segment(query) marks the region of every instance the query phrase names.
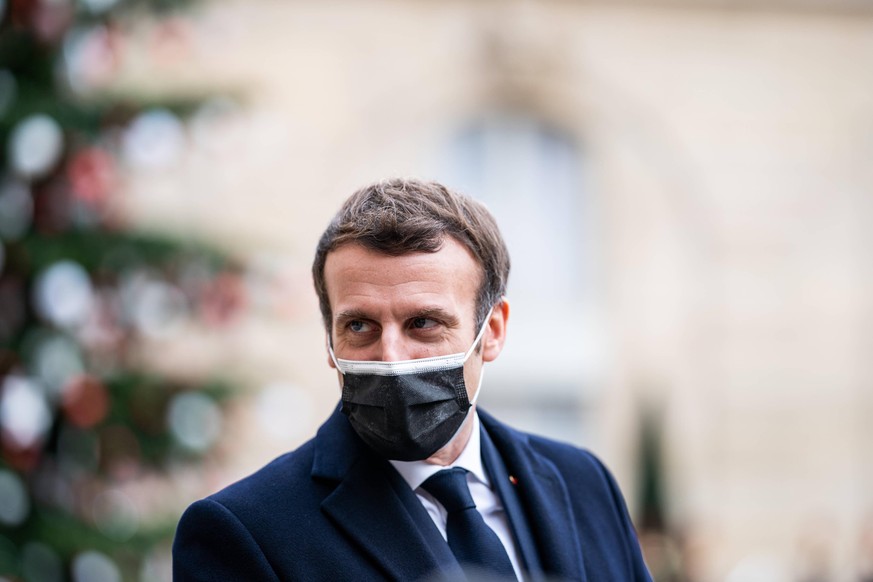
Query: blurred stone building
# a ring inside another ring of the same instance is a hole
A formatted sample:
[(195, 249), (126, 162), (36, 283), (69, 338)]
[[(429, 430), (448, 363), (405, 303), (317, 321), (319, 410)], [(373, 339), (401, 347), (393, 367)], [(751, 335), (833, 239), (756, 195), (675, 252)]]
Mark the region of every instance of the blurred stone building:
[(636, 517), (642, 513), (640, 446), (644, 417), (660, 438), (662, 493), (654, 525), (673, 536), (672, 553), (684, 554), (689, 580), (857, 580), (873, 560), (869, 533), (873, 509), (873, 227), (873, 4), (859, 0), (680, 0), (617, 2), (588, 0), (247, 2), (210, 2), (169, 28), (140, 26), (123, 48), (122, 90), (192, 92), (219, 85), (229, 96), (206, 105), (183, 131), (184, 148), (168, 157), (160, 177), (139, 178), (133, 166), (125, 210), (143, 227), (190, 232), (238, 252), (254, 263), (250, 294), (255, 314), (226, 336), (179, 338), (142, 355), (157, 365), (178, 369), (221, 366), (249, 382), (253, 394), (227, 435), (229, 462), (205, 487), (222, 486), (309, 437), (338, 400), (308, 271), (316, 240), (342, 199), (367, 182), (401, 174), (440, 179), (487, 202), (504, 228), (515, 261), (509, 296), (513, 309), (506, 353), (486, 371), (482, 404), (518, 426), (591, 447), (615, 471)]

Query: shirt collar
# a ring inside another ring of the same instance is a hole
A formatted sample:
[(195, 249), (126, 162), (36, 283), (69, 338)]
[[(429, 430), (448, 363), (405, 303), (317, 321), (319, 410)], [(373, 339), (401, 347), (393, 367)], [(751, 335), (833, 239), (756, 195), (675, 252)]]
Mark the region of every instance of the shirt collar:
[(463, 468), (470, 472), (477, 480), (490, 487), (490, 483), (482, 463), (480, 425), (478, 414), (473, 410), (473, 425), (470, 437), (466, 445), (458, 457), (453, 463), (446, 467), (428, 463), (424, 460), (407, 462), (403, 461), (390, 460), (390, 462), (414, 491), (428, 478), (440, 470), (457, 467)]

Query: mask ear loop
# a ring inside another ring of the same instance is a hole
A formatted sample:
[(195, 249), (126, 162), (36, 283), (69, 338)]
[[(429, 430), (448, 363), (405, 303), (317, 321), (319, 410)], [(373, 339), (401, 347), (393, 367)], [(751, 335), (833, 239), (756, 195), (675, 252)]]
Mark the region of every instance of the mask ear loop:
[[(484, 333), (488, 326), (493, 310), (493, 305), (488, 313), (478, 334), (472, 345), (465, 355), (464, 360), (465, 363), (476, 347), (479, 343), (484, 334)], [(481, 389), (483, 381), (485, 365), (483, 364), (480, 368), (480, 374), (476, 392), (472, 400), (469, 401), (471, 408), (475, 405), (481, 393)]]
[(485, 366), (483, 365), (480, 369), (480, 373), (479, 380), (476, 393), (472, 400), (469, 401), (471, 408), (475, 405), (480, 395), (483, 382), (484, 372)]
[(329, 352), (330, 357), (334, 364), (337, 370), (342, 374), (343, 372), (339, 365), (334, 353), (332, 349), (332, 344), (331, 346), (329, 331), (325, 336), (326, 346)]
[(465, 364), (483, 336), (486, 329), (487, 329), (490, 318), (493, 311), (493, 306), (492, 306), (485, 318), (483, 323), (473, 343), (464, 355), (463, 361)]

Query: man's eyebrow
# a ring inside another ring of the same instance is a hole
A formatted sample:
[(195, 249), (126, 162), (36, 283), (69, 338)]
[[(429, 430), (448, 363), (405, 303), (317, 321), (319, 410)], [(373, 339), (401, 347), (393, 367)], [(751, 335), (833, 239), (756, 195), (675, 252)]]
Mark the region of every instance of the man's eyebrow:
[(344, 322), (352, 320), (365, 320), (370, 318), (363, 310), (357, 309), (349, 309), (338, 313), (336, 316), (336, 323)]
[[(459, 320), (457, 316), (440, 306), (427, 306), (409, 312), (405, 319), (426, 318), (433, 318), (438, 319), (444, 322), (448, 325), (457, 325)], [(353, 308), (336, 313), (335, 324), (340, 325), (350, 321), (359, 320), (369, 320), (373, 317), (362, 309)]]
[(408, 319), (421, 318), (432, 318), (439, 319), (449, 325), (456, 325), (458, 321), (457, 316), (441, 307), (437, 306), (425, 307), (415, 311), (410, 315)]

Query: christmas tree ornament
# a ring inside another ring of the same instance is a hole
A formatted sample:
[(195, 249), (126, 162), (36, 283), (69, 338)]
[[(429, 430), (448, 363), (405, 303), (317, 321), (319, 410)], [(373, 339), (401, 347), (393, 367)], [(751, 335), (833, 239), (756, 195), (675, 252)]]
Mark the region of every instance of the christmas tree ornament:
[(34, 308), (45, 320), (62, 328), (76, 327), (84, 322), (89, 316), (94, 297), (92, 285), (87, 271), (77, 262), (65, 260), (52, 264), (38, 275), (34, 287)]
[(182, 292), (176, 287), (163, 281), (153, 279), (145, 281), (135, 289), (131, 299), (131, 306), (132, 320), (137, 331), (150, 338), (166, 338), (176, 334), (180, 331), (188, 312), (187, 300)]
[(78, 337), (91, 356), (102, 354), (111, 356), (121, 350), (126, 334), (120, 319), (117, 297), (113, 289), (99, 289), (95, 292), (94, 303), (90, 312), (90, 316), (78, 330)]
[(74, 582), (91, 582), (95, 581), (104, 582), (122, 582), (122, 575), (117, 565), (111, 558), (100, 552), (92, 550), (80, 553), (73, 559), (72, 566), (72, 576)]
[(101, 206), (107, 201), (110, 194), (116, 186), (115, 165), (112, 156), (100, 148), (89, 147), (78, 151), (70, 159), (67, 170), (67, 176), (75, 198), (95, 207)]
[(51, 425), (52, 415), (43, 389), (32, 379), (16, 376), (8, 376), (4, 379), (0, 396), (0, 432), (4, 446), (14, 450), (26, 450), (40, 445)]
[(40, 333), (30, 337), (30, 342), (25, 354), (27, 358), (28, 368), (33, 375), (46, 389), (46, 393), (53, 403), (57, 402), (61, 397), (66, 386), (71, 378), (81, 375), (86, 368), (78, 345), (70, 338), (64, 335), (55, 333)]
[(186, 138), (183, 125), (173, 113), (165, 109), (153, 109), (136, 117), (123, 136), (122, 154), (125, 162), (134, 169), (147, 170), (161, 170), (174, 166), (179, 162), (186, 143)]
[(104, 420), (109, 410), (110, 400), (106, 387), (95, 377), (86, 374), (70, 377), (63, 389), (62, 406), (65, 416), (71, 425), (78, 428), (85, 429), (93, 427)]
[(28, 232), (33, 221), (34, 205), (30, 192), (26, 185), (19, 181), (8, 177), (0, 183), (0, 239), (10, 242), (18, 240)]
[(73, 21), (76, 7), (73, 0), (31, 0), (23, 2), (19, 1), (11, 3), (13, 11), (19, 6), (22, 13), (26, 13), (29, 21), (27, 25), (32, 28), (37, 38), (45, 44), (52, 45), (58, 43)]
[(0, 497), (3, 501), (0, 505), (0, 524), (8, 526), (16, 526), (22, 523), (27, 517), (30, 510), (30, 500), (22, 480), (13, 472), (0, 468)]
[(103, 24), (75, 29), (66, 36), (63, 45), (64, 64), (69, 87), (78, 93), (87, 93), (106, 85), (118, 71), (120, 64), (121, 41), (119, 35)]
[(167, 422), (173, 436), (180, 445), (187, 450), (202, 453), (209, 449), (221, 434), (222, 420), (221, 411), (213, 400), (204, 394), (193, 392), (180, 394), (174, 397), (171, 402), (168, 411)]
[(15, 126), (10, 135), (7, 150), (12, 169), (20, 176), (26, 179), (36, 179), (48, 174), (59, 160), (63, 150), (63, 133), (58, 123), (50, 116), (43, 114), (35, 114), (24, 119)]

